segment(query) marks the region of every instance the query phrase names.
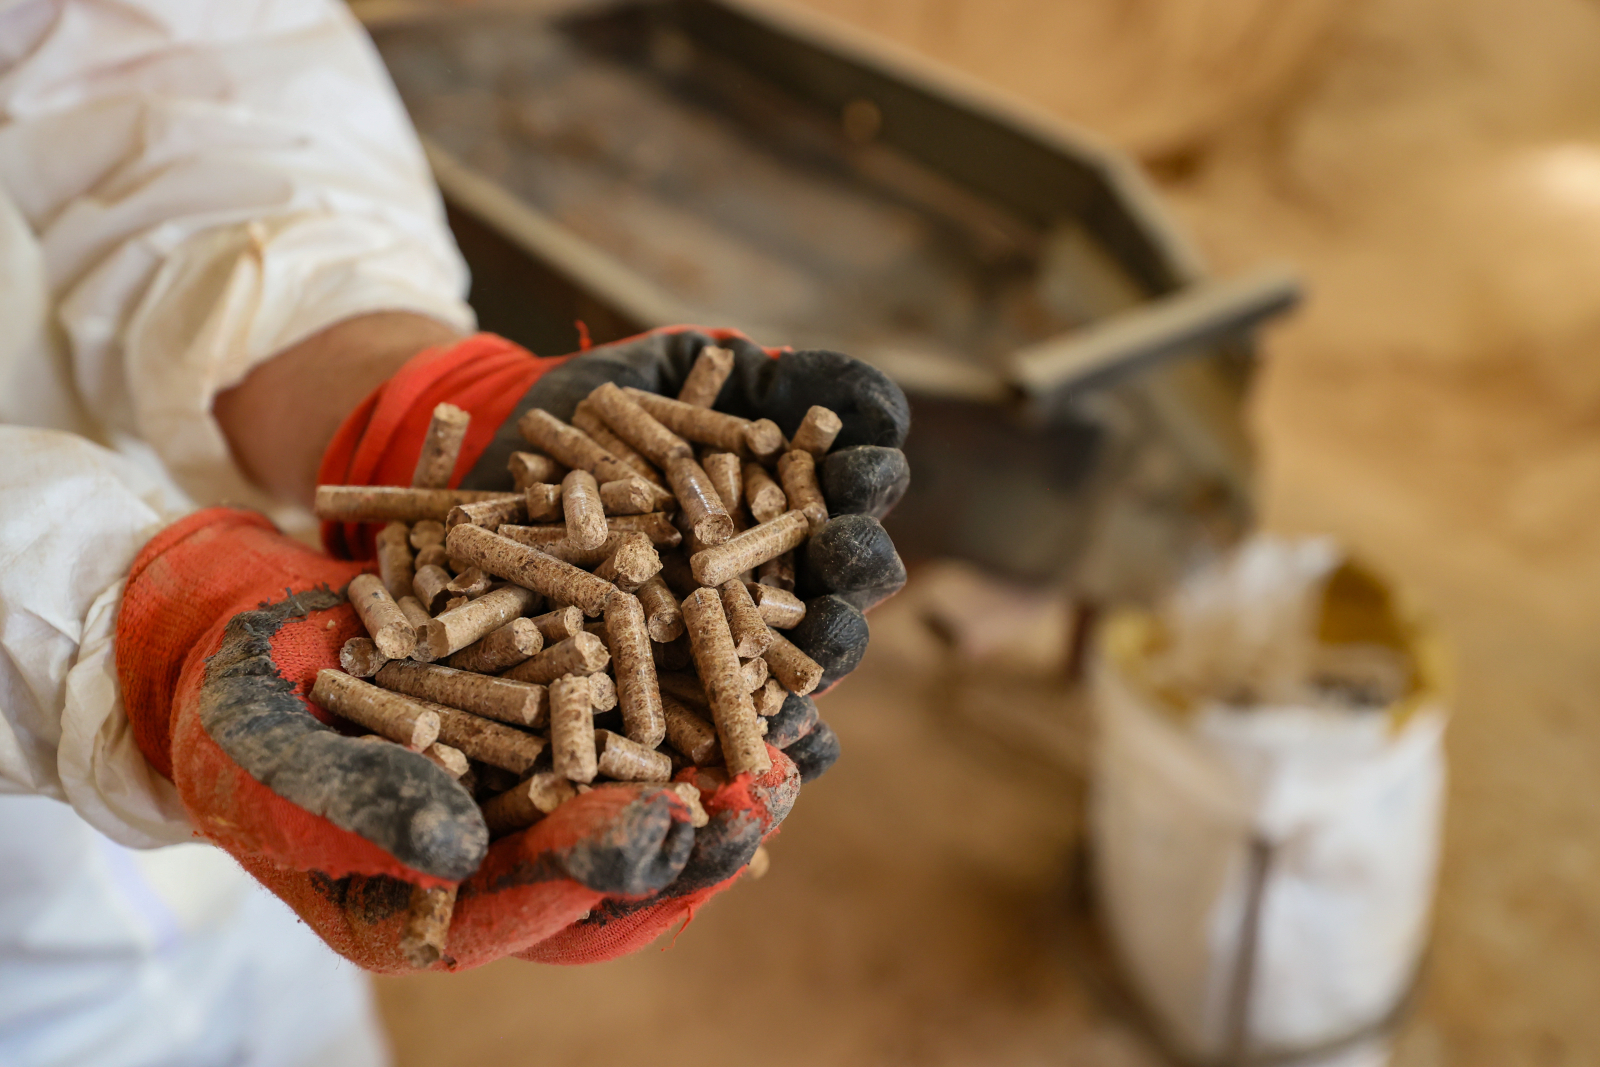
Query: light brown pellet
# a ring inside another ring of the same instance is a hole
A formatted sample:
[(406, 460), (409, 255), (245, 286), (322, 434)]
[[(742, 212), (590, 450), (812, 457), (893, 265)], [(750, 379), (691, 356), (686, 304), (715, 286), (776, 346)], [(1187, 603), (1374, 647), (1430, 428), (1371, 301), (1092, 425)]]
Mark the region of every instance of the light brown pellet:
[(801, 421), (791, 442), (791, 449), (808, 452), (818, 461), (831, 449), (835, 440), (842, 429), (842, 420), (831, 410), (822, 406), (812, 406)]
[(433, 545), (442, 545), (444, 540), (446, 531), (443, 523), (435, 520), (424, 520), (413, 524), (409, 528), (409, 541), (412, 547), (419, 551)]
[(709, 816), (703, 806), (699, 789), (692, 783), (680, 782), (669, 786), (689, 808), (691, 813), (690, 824), (697, 829), (706, 826), (709, 822)]
[(417, 638), (416, 632), (382, 582), (377, 576), (363, 573), (352, 579), (347, 589), (348, 598), (381, 653), (391, 659), (401, 659), (410, 655), (415, 646)]
[(813, 691), (820, 682), (823, 670), (821, 666), (782, 635), (774, 631), (772, 643), (763, 656), (772, 674), (790, 692), (803, 696)]
[(764, 661), (759, 658), (741, 660), (741, 672), (747, 692), (754, 694), (762, 689), (769, 677), (770, 670)]
[(744, 431), (744, 436), (747, 448), (752, 456), (759, 462), (770, 465), (786, 447), (787, 442), (779, 427), (770, 419), (759, 419), (748, 424)]
[(594, 568), (594, 576), (612, 582), (637, 585), (660, 570), (660, 559), (647, 537), (637, 533), (611, 533), (599, 547), (591, 549), (580, 548), (564, 537), (551, 540), (550, 527), (502, 527), (501, 535), (536, 548), (557, 559), (579, 568)]
[(340, 652), (340, 665), (344, 672), (356, 678), (369, 678), (376, 674), (390, 659), (377, 649), (374, 641), (368, 637), (353, 637), (346, 641)]
[(682, 536), (664, 512), (653, 512), (648, 514), (634, 515), (619, 515), (608, 518), (608, 526), (612, 533), (633, 532), (644, 533), (656, 547), (675, 547), (682, 543)]
[(442, 543), (435, 545), (429, 545), (419, 550), (415, 558), (415, 567), (419, 570), (424, 567), (429, 566), (437, 567), (442, 570), (448, 570), (449, 557)]
[(508, 469), (512, 476), (514, 487), (520, 491), (535, 483), (547, 483), (558, 484), (565, 475), (567, 468), (549, 457), (537, 453), (523, 452), (513, 452), (508, 463)]
[(447, 530), (463, 523), (480, 526), (489, 530), (495, 530), (503, 523), (520, 524), (528, 521), (526, 494), (461, 505), (451, 509), (447, 516), (445, 524)]
[(769, 851), (763, 846), (758, 846), (745, 870), (745, 872), (752, 881), (758, 881), (768, 873), (771, 864)]
[(682, 616), (678, 601), (658, 574), (641, 584), (636, 593), (644, 610), (650, 640), (658, 642), (669, 642), (684, 632)]
[(792, 592), (796, 585), (796, 578), (792, 552), (786, 552), (760, 565), (757, 571), (757, 583), (788, 592)]
[(573, 470), (566, 475), (562, 483), (562, 507), (568, 540), (579, 548), (594, 549), (604, 543), (609, 534), (598, 485), (593, 475), (583, 470)]
[(829, 514), (817, 480), (814, 457), (808, 452), (792, 450), (783, 454), (778, 463), (778, 472), (785, 494), (793, 508), (804, 513), (809, 521), (812, 535), (819, 532), (828, 520)]
[(563, 493), (561, 484), (535, 483), (526, 487), (524, 491), (524, 505), (529, 522), (535, 523), (548, 522), (561, 522), (563, 518)]
[[(459, 594), (452, 594), (450, 598), (445, 602), (444, 609), (445, 613), (452, 611), (464, 606), (471, 601), (470, 597)], [(433, 654), (430, 647), (430, 655)]]
[(550, 714), (551, 745), (554, 771), (568, 780), (587, 783), (593, 780), (598, 770), (595, 733), (592, 714), (592, 688), (586, 677), (568, 674), (554, 680), (550, 686), (551, 705)]
[(413, 591), (418, 602), (430, 616), (443, 610), (445, 603), (454, 595), (448, 587), (453, 578), (444, 568), (431, 564), (426, 564), (417, 569), (413, 578)]
[[(623, 533), (642, 533), (657, 547), (673, 547), (682, 543), (682, 536), (665, 513), (656, 512), (642, 515), (608, 516), (607, 521), (610, 538)], [(517, 542), (546, 550), (548, 545), (567, 541), (565, 524), (504, 525), (496, 532)]]
[(604, 670), (612, 660), (601, 638), (585, 632), (580, 633), (550, 646), (504, 673), (503, 677), (538, 684), (549, 684), (564, 675), (586, 676)]
[(662, 696), (666, 738), (668, 743), (691, 762), (697, 765), (721, 763), (721, 751), (715, 730), (709, 722), (672, 697)]
[(395, 600), (410, 593), (414, 569), (413, 555), (409, 542), (409, 525), (399, 522), (391, 522), (384, 527), (376, 537), (376, 553), (379, 565), (379, 573), (384, 585)]
[(659, 744), (665, 735), (660, 696), (651, 649), (644, 608), (637, 597), (619, 591), (612, 596), (605, 613), (606, 629), (625, 734), (632, 741), (652, 748)]
[(628, 386), (623, 391), (659, 422), (682, 438), (741, 455), (749, 455), (745, 433), (751, 422), (740, 417), (683, 402)]
[(441, 720), (436, 711), (408, 698), (392, 693), (333, 669), (320, 670), (309, 695), (312, 702), (345, 719), (417, 752), (421, 752), (440, 738)]
[(554, 603), (575, 605), (591, 616), (597, 616), (603, 611), (606, 600), (616, 588), (610, 583), (544, 552), (474, 526), (457, 526), (447, 537), (447, 548), (453, 555), (466, 559), (493, 574), (545, 595)]
[(584, 618), (582, 611), (574, 607), (564, 606), (535, 617), (530, 620), (538, 627), (546, 645), (552, 645), (576, 635), (583, 630)]
[(804, 601), (792, 593), (780, 588), (747, 581), (746, 587), (764, 622), (775, 629), (789, 629), (795, 627), (804, 619), (806, 611)]
[(705, 408), (712, 408), (735, 364), (735, 354), (729, 349), (709, 344), (702, 348), (684, 381), (678, 397), (681, 402)]
[(729, 452), (709, 451), (701, 457), (700, 463), (715, 489), (726, 511), (737, 518), (743, 493), (741, 469), (742, 462), (738, 456)]
[(734, 535), (733, 523), (705, 472), (693, 457), (675, 457), (666, 470), (669, 483), (681, 506), (683, 520), (703, 545), (717, 545), (727, 541)]
[(599, 496), (606, 516), (646, 514), (652, 511), (658, 504), (658, 495), (650, 485), (642, 480), (638, 478), (607, 482), (599, 486)]
[[(400, 614), (404, 615), (413, 629), (427, 625), (429, 619), (434, 617), (428, 614), (428, 609), (422, 606), (422, 601), (418, 600), (415, 594), (411, 593), (394, 602), (400, 607)], [(412, 585), (417, 584), (413, 578)]]
[(659, 487), (662, 483), (659, 473), (647, 458), (614, 433), (589, 399), (585, 399), (576, 406), (571, 422), (576, 427), (586, 433), (601, 447), (633, 468), (638, 476)]
[(453, 577), (446, 587), (450, 593), (470, 599), (474, 599), (488, 592), (492, 584), (492, 579), (477, 567), (469, 567)]
[[(402, 923), (398, 946), (402, 955), (413, 968), (420, 969), (430, 967), (443, 957), (448, 942), (448, 933), (458, 892), (456, 887), (428, 887), (412, 886), (406, 915)], [(441, 403), (440, 408), (449, 407)]]
[(672, 777), (671, 760), (667, 755), (608, 730), (596, 730), (597, 773), (622, 781), (664, 782)]
[(682, 634), (668, 642), (651, 642), (652, 657), (659, 671), (682, 671), (690, 667), (692, 661), (689, 651), (686, 635)]
[(809, 534), (809, 519), (801, 511), (790, 511), (769, 522), (759, 524), (720, 545), (707, 548), (693, 555), (690, 562), (693, 575), (701, 585), (719, 586), (742, 573), (779, 556), (803, 544)]
[(421, 701), (439, 716), (439, 739), (462, 752), (471, 759), (521, 776), (531, 769), (548, 744), (543, 738), (477, 715), (430, 702)]
[[(538, 599), (530, 590), (516, 585), (504, 585), (458, 607), (447, 610), (430, 620), (423, 629), (418, 644), (432, 660), (441, 659), (464, 648), (535, 607)], [(457, 529), (478, 529), (474, 527), (460, 527)]]
[(686, 513), (681, 513), (673, 517), (683, 536), (682, 551), (686, 557), (691, 557), (706, 547), (695, 534), (692, 526), (688, 521)]
[(451, 746), (436, 742), (422, 752), (423, 756), (434, 763), (453, 777), (459, 780), (470, 769), (470, 762), (463, 753)]
[(779, 714), (788, 694), (777, 679), (769, 677), (760, 690), (755, 692), (752, 699), (758, 715), (764, 718)]
[(673, 459), (693, 456), (692, 449), (688, 442), (662, 424), (612, 382), (604, 382), (590, 393), (588, 401), (613, 432), (659, 468), (666, 469)]
[(592, 572), (598, 577), (613, 582), (625, 591), (631, 592), (659, 573), (662, 565), (660, 556), (645, 535), (636, 533), (616, 535), (605, 543), (612, 551)]
[(515, 725), (530, 726), (542, 717), (547, 696), (544, 687), (493, 676), (468, 672), (437, 664), (425, 664), (406, 661), (393, 661), (380, 670), (374, 678), (374, 683), (385, 689)]
[(562, 803), (576, 795), (573, 785), (563, 777), (552, 772), (541, 772), (518, 784), (508, 791), (491, 798), (482, 805), (483, 814), (490, 833), (497, 836), (528, 827), (555, 811)]
[(519, 543), (543, 549), (548, 545), (567, 541), (567, 530), (564, 522), (557, 523), (529, 525), (503, 525), (497, 532), (500, 536), (508, 538)]
[(693, 658), (710, 707), (727, 767), (731, 773), (765, 773), (771, 765), (750, 694), (746, 688), (719, 595), (715, 590), (702, 588), (691, 594), (682, 605)]
[(455, 406), (447, 403), (440, 403), (434, 409), (411, 480), (411, 486), (421, 488), (443, 488), (448, 486), (458, 460), (464, 437), (470, 423), (470, 414)]
[(602, 482), (635, 476), (637, 472), (625, 462), (611, 454), (583, 432), (541, 409), (534, 408), (525, 413), (518, 423), (519, 430), (529, 441), (570, 468), (586, 470)]
[(762, 466), (746, 460), (741, 466), (744, 497), (752, 515), (759, 524), (769, 522), (789, 510), (789, 503), (781, 487)]
[(452, 508), (465, 504), (503, 498), (516, 495), (499, 492), (452, 489), (425, 489), (385, 486), (320, 485), (315, 491), (314, 512), (318, 519), (342, 522), (381, 522), (396, 521), (412, 523), (427, 520), (444, 521)]
[(616, 682), (610, 675), (603, 673), (596, 673), (588, 676), (590, 680), (593, 693), (593, 709), (597, 714), (612, 710), (617, 707), (619, 702)]
[(541, 632), (532, 619), (518, 618), (498, 628), (476, 642), (451, 655), (447, 662), (450, 667), (485, 674), (496, 674), (524, 661), (542, 649), (544, 640)]
[(745, 660), (759, 657), (771, 643), (771, 631), (762, 618), (751, 595), (741, 580), (734, 578), (720, 584), (718, 588), (738, 656)]

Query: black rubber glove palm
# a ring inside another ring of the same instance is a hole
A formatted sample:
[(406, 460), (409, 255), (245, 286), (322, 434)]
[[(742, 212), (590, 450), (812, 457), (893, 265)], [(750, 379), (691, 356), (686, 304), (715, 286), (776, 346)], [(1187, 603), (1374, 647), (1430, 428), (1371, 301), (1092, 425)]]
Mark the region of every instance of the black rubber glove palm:
[[(712, 343), (734, 351), (735, 365), (714, 407), (752, 419), (768, 418), (791, 436), (810, 407), (819, 404), (835, 412), (844, 424), (833, 450), (819, 467), (819, 477), (832, 519), (796, 554), (797, 592), (808, 602), (805, 621), (786, 635), (824, 668), (822, 689), (831, 685), (858, 666), (870, 637), (863, 612), (901, 588), (906, 571), (879, 519), (895, 505), (909, 484), (909, 469), (901, 448), (909, 427), (909, 410), (903, 391), (878, 370), (839, 353), (824, 351), (770, 352), (740, 337), (691, 329), (655, 332), (590, 350), (543, 376), (526, 394), (461, 485), (472, 490), (509, 488), (509, 455), (528, 446), (516, 428), (519, 418), (534, 406), (569, 420), (578, 402), (606, 381), (675, 397), (701, 349)], [(791, 697), (780, 715), (769, 722), (768, 742), (790, 754), (809, 781), (838, 757), (838, 739), (818, 718), (810, 698)]]

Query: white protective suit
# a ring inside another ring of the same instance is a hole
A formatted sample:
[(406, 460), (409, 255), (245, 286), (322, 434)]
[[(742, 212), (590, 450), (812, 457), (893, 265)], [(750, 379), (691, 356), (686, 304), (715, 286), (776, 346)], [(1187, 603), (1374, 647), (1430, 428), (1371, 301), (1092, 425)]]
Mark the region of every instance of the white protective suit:
[(468, 331), (465, 273), (415, 137), (369, 40), (335, 0), (0, 0), (0, 1064), (13, 1067), (368, 1065), (386, 1061), (364, 976), (340, 960), (219, 850), (196, 842), (170, 784), (149, 769), (134, 745), (117, 689), (112, 640), (123, 580), (133, 556), (158, 528), (195, 506), (227, 501), (270, 506), (239, 472), (210, 413), (211, 399), (269, 356), (346, 317), (379, 310), (414, 310)]

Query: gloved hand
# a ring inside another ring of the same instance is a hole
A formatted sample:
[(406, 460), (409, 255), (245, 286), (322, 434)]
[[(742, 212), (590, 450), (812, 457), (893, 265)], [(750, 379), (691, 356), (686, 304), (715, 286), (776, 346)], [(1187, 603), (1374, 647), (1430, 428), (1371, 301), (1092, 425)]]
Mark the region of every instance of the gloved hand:
[[(149, 762), (172, 781), (198, 831), (233, 854), (246, 869), (284, 900), (336, 951), (372, 971), (410, 971), (397, 946), (412, 886), (460, 886), (442, 967), (469, 967), (538, 945), (609, 902), (645, 901), (679, 876), (697, 844), (687, 805), (667, 788), (596, 789), (570, 800), (541, 822), (490, 844), (481, 813), (462, 786), (426, 758), (396, 745), (363, 741), (329, 728), (322, 712), (304, 701), (319, 669), (336, 666), (343, 642), (364, 630), (340, 590), (362, 567), (329, 558), (277, 533), (262, 515), (212, 507), (163, 530), (140, 554), (130, 571), (118, 623), (116, 660), (132, 732)], [(773, 770), (757, 782), (707, 783), (703, 805), (724, 823), (735, 808), (749, 833), (764, 834), (786, 814), (800, 781), (793, 763), (775, 751)]]
[[(566, 420), (593, 388), (607, 381), (675, 396), (701, 348), (713, 343), (734, 351), (736, 363), (714, 406), (748, 418), (769, 418), (791, 436), (811, 405), (827, 406), (840, 417), (844, 427), (818, 472), (831, 520), (796, 556), (797, 592), (808, 601), (805, 621), (785, 635), (824, 668), (819, 694), (857, 667), (870, 637), (863, 612), (903, 586), (906, 571), (879, 519), (897, 503), (909, 483), (909, 468), (900, 449), (909, 427), (909, 410), (903, 392), (880, 371), (836, 352), (762, 349), (734, 331), (672, 327), (553, 360), (533, 357), (509, 342), (485, 333), (413, 361), (347, 420), (324, 460), (318, 481), (330, 484), (408, 484), (434, 404), (449, 401), (474, 415), (452, 485), (467, 489), (506, 490), (513, 486), (507, 466), (511, 453), (531, 448), (516, 427), (521, 414), (536, 406)], [(838, 757), (838, 740), (823, 722), (798, 737), (791, 754), (809, 779), (821, 773)], [(328, 524), (323, 536), (333, 554), (370, 558), (375, 526)]]
[[(791, 436), (811, 405), (822, 404), (839, 415), (844, 427), (818, 473), (832, 519), (797, 555), (797, 591), (808, 600), (806, 621), (786, 635), (824, 667), (823, 687), (831, 686), (860, 663), (869, 636), (862, 612), (901, 588), (905, 570), (878, 519), (898, 501), (909, 481), (907, 465), (899, 449), (908, 428), (908, 408), (901, 390), (878, 371), (838, 353), (762, 350), (733, 331), (671, 328), (559, 359), (539, 359), (492, 335), (481, 335), (414, 359), (348, 419), (323, 460), (319, 481), (330, 484), (408, 484), (433, 407), (443, 401), (466, 409), (473, 417), (451, 485), (476, 489), (510, 489), (510, 453), (530, 448), (515, 426), (523, 413), (536, 406), (569, 420), (578, 402), (604, 380), (675, 395), (702, 347), (713, 342), (735, 352), (735, 367), (714, 406), (750, 418), (770, 418)], [(719, 785), (711, 823), (697, 832), (691, 857), (678, 877), (651, 899), (610, 898), (564, 932), (518, 954), (547, 962), (592, 962), (639, 948), (732, 882), (792, 804), (794, 782), (769, 776), (745, 793), (740, 782)], [(793, 696), (769, 723), (768, 744), (785, 752), (805, 781), (822, 774), (839, 755), (838, 738), (819, 720), (811, 698)], [(333, 553), (370, 557), (374, 527), (357, 524), (328, 524), (323, 537)], [(679, 777), (716, 784), (691, 769)]]

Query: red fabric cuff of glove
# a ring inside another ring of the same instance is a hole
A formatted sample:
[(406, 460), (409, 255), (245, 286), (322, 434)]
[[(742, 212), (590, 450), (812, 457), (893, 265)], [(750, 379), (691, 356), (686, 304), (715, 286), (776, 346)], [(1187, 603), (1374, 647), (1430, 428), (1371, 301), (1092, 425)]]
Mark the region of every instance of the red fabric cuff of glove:
[[(409, 485), (434, 408), (441, 403), (451, 403), (472, 417), (450, 485), (454, 488), (475, 463), (524, 394), (542, 374), (571, 357), (537, 357), (517, 344), (492, 334), (481, 333), (450, 345), (427, 349), (415, 356), (346, 417), (327, 449), (318, 472), (318, 484)], [(322, 528), (322, 541), (330, 553), (338, 558), (372, 559), (376, 528), (369, 524), (326, 522)]]

